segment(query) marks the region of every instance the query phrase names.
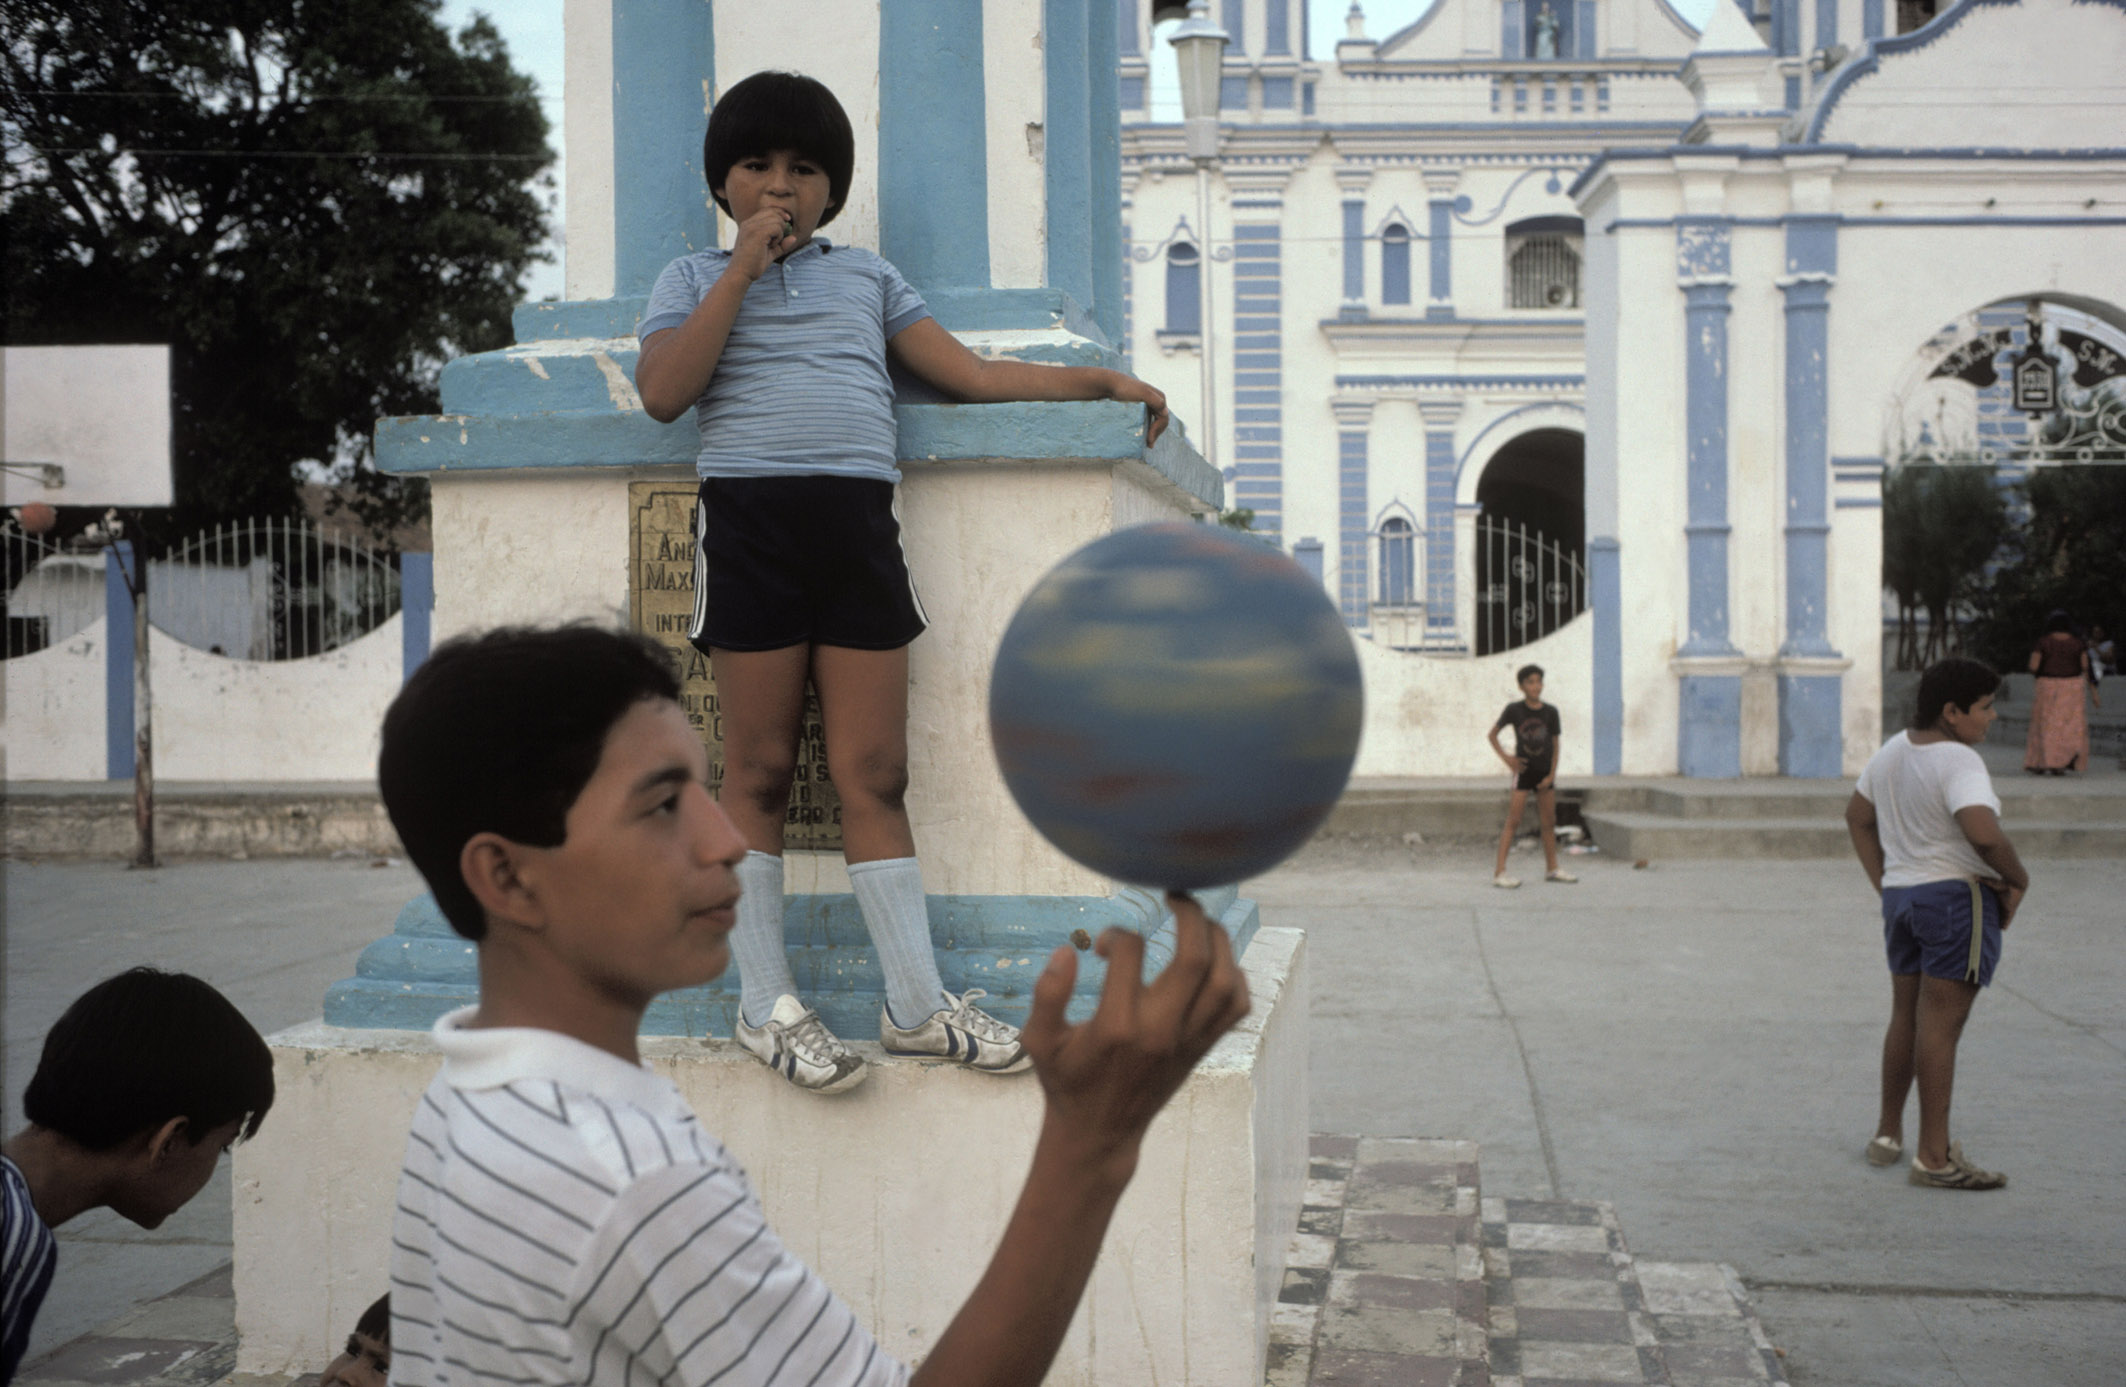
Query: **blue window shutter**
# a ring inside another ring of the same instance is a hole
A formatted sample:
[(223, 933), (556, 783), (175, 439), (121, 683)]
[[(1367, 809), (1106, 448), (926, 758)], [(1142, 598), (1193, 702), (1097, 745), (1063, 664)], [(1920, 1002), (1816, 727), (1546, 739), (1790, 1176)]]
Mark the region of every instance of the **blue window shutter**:
[(1201, 277), (1200, 257), (1194, 245), (1178, 243), (1168, 248), (1166, 274), (1166, 331), (1180, 333), (1201, 333)]
[(1381, 243), (1381, 297), (1384, 304), (1409, 304), (1411, 300), (1410, 277), (1410, 232), (1401, 226), (1390, 226), (1383, 233)]

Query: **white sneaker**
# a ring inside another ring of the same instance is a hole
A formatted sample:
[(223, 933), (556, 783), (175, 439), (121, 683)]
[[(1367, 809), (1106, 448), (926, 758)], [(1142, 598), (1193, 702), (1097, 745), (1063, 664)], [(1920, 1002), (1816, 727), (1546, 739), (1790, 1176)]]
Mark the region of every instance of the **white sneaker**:
[(1503, 874), (1495, 875), (1492, 883), (1494, 887), (1502, 889), (1517, 889), (1521, 884), (1520, 879)]
[(1544, 879), (1548, 882), (1567, 884), (1577, 883), (1577, 876), (1561, 868), (1549, 871)]
[(861, 1083), (867, 1072), (864, 1060), (850, 1052), (824, 1025), (815, 1011), (803, 1005), (794, 994), (778, 997), (768, 1021), (758, 1029), (748, 1025), (741, 1010), (736, 1022), (736, 1037), (745, 1048), (796, 1087), (820, 1093), (839, 1093)]
[(989, 1016), (974, 1005), (974, 1000), (987, 994), (981, 989), (972, 988), (960, 995), (944, 994), (950, 1006), (935, 1012), (915, 1027), (904, 1029), (895, 1025), (889, 1012), (882, 1006), (880, 1022), (881, 1045), (893, 1055), (948, 1059), (988, 1073), (1016, 1073), (1031, 1067), (1031, 1058), (1020, 1043), (1018, 1029)]

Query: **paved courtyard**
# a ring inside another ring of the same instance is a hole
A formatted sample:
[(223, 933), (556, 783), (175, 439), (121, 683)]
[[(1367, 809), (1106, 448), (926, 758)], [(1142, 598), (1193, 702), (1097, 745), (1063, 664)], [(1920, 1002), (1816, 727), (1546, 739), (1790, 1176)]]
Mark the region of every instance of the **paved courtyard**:
[[(1876, 1053), (1888, 997), (1866, 883), (1850, 862), (1659, 863), (1646, 872), (1596, 857), (1572, 859), (1582, 884), (1493, 891), (1485, 849), (1330, 841), (1249, 888), (1268, 921), (1308, 928), (1313, 968), (1313, 1130), (1476, 1141), (1486, 1200), (1608, 1201), (1643, 1262), (1728, 1264), (1739, 1272), (1795, 1384), (2084, 1384), (2114, 1379), (2126, 1344), (2126, 914), (2117, 906), (2126, 868), (2104, 861), (2033, 863), (2037, 886), (1966, 1037), (1955, 1128), (1976, 1159), (2012, 1174), (2008, 1191), (1977, 1196), (1918, 1190), (1860, 1160), (1873, 1115)], [(8, 864), (5, 877), (5, 1096), (12, 1129), (42, 1031), (79, 989), (136, 960), (189, 969), (216, 982), (268, 1031), (316, 1015), (322, 993), (416, 888), (403, 864), (255, 861), (185, 864), (140, 874), (115, 865)], [(62, 1229), (62, 1266), (31, 1351), (33, 1358), (215, 1272), (229, 1257), (227, 1168), (202, 1198), (153, 1235), (102, 1213)]]

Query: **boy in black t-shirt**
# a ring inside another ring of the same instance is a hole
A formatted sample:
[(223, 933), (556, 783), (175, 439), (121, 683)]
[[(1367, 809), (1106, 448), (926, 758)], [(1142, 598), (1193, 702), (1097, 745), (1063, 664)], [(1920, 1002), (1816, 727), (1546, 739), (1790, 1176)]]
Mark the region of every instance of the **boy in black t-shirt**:
[[(1542, 701), (1544, 670), (1533, 664), (1522, 667), (1515, 676), (1524, 696), (1508, 704), (1488, 734), (1491, 747), (1515, 776), (1505, 822), (1500, 835), (1493, 886), (1508, 889), (1519, 887), (1519, 880), (1506, 874), (1507, 858), (1530, 791), (1536, 795), (1543, 848), (1547, 864), (1546, 881), (1572, 884), (1578, 878), (1560, 868), (1555, 833), (1555, 781), (1561, 725), (1558, 710)], [(1501, 747), (1499, 733), (1510, 726), (1515, 732), (1515, 750), (1511, 756)]]

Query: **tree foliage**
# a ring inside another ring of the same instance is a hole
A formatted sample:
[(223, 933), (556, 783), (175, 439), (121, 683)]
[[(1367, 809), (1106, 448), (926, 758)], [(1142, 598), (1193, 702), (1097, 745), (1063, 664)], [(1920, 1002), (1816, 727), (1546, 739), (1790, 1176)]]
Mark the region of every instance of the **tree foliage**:
[(510, 314), (544, 231), (534, 181), (554, 158), (530, 77), (514, 70), (499, 35), (483, 17), (452, 37), (428, 0), (0, 0), (0, 254), (4, 254), (6, 341), (45, 344), (168, 342), (172, 349), (172, 422), (177, 508), (157, 528), (189, 528), (219, 518), (295, 511), (302, 462), (335, 466), (341, 501), (379, 532), (425, 510), (425, 493), (374, 473), (366, 458), (376, 417), (434, 411), (442, 361), (508, 343)]
[[(2006, 499), (1990, 467), (1912, 463), (1893, 468), (1883, 484), (1883, 584), (1899, 601), (1898, 669), (1919, 669), (1944, 655), (1961, 653), (1959, 610), (1983, 599), (1987, 589), (1986, 568), (2000, 550), (2009, 524)], [(1917, 613), (1928, 615), (1924, 642), (1918, 632)]]
[(1972, 639), (1977, 653), (2000, 670), (2021, 670), (2049, 612), (2064, 608), (2080, 628), (2097, 621), (2116, 631), (2121, 610), (2126, 608), (2126, 465), (2064, 465), (2035, 469), (2019, 487), (2029, 518), (2017, 531), (1979, 606)]

